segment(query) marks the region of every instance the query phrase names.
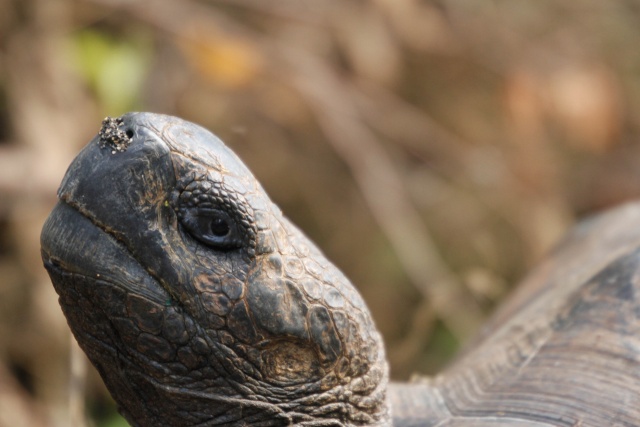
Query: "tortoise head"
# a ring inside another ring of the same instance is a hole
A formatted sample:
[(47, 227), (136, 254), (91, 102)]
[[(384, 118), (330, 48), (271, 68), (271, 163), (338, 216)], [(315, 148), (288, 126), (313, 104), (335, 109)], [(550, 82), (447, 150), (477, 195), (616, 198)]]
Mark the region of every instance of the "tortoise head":
[(170, 116), (133, 112), (118, 119), (106, 119), (101, 130), (70, 165), (59, 191), (59, 201), (45, 224), (41, 237), (43, 258), (74, 336), (100, 373), (125, 417), (135, 425), (219, 425), (382, 425), (388, 423), (386, 399), (387, 368), (382, 343), (362, 299), (342, 273), (324, 258), (317, 248), (281, 214), (243, 163), (214, 135), (195, 125)]

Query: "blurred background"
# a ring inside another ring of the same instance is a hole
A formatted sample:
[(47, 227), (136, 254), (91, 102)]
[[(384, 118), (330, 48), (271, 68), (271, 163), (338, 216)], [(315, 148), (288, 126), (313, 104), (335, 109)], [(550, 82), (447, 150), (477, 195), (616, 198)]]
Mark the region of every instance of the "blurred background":
[(102, 118), (137, 109), (181, 116), (213, 130), (242, 157), (282, 209), (345, 271), (365, 297), (386, 340), (393, 378), (404, 381), (416, 372), (431, 374), (442, 368), (509, 292), (577, 218), (638, 197), (640, 188), (640, 3), (632, 0), (563, 2), (550, 0), (377, 0), (373, 1), (249, 0), (0, 0), (0, 426), (126, 426), (96, 374), (76, 349), (39, 256), (39, 235), (42, 223), (55, 202), (55, 192), (69, 162), (99, 129)]

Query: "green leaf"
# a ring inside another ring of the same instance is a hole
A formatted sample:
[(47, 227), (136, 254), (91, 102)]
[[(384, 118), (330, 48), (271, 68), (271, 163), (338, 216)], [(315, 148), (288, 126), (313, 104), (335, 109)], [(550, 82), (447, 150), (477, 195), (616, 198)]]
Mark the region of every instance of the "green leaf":
[(116, 38), (108, 34), (94, 30), (84, 30), (74, 34), (72, 40), (74, 62), (78, 71), (83, 77), (96, 96), (106, 115), (118, 115), (125, 111), (133, 110), (140, 103), (140, 97), (144, 81), (148, 72), (151, 56), (151, 46), (143, 37)]

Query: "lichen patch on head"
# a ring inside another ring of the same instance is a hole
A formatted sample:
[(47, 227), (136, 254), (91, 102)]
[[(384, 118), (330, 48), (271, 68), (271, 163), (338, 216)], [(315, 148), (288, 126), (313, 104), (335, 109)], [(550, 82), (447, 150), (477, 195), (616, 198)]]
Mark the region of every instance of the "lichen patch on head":
[(99, 139), (98, 143), (101, 148), (110, 148), (113, 154), (126, 151), (132, 140), (132, 134), (122, 129), (123, 119), (119, 117), (118, 118), (106, 117), (102, 122), (102, 126), (99, 132)]

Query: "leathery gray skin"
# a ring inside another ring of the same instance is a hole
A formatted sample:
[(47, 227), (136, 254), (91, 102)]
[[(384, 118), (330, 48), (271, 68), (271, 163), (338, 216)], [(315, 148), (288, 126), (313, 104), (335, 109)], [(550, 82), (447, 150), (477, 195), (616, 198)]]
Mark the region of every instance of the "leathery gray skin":
[(174, 117), (145, 113), (131, 113), (104, 125), (102, 132), (87, 145), (70, 166), (58, 191), (59, 201), (44, 226), (41, 239), (43, 260), (59, 296), (59, 301), (77, 341), (98, 370), (124, 416), (133, 426), (280, 426), (289, 425), (312, 426), (391, 425), (386, 395), (387, 367), (381, 338), (361, 297), (344, 276), (281, 213), (242, 162), (218, 138), (200, 127)]

